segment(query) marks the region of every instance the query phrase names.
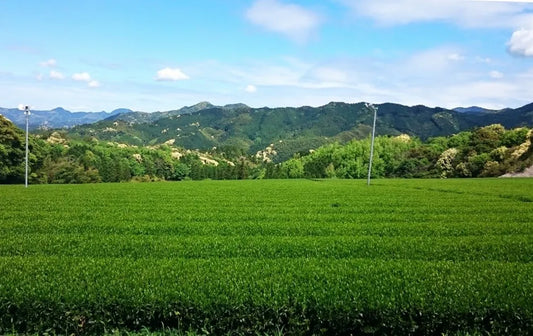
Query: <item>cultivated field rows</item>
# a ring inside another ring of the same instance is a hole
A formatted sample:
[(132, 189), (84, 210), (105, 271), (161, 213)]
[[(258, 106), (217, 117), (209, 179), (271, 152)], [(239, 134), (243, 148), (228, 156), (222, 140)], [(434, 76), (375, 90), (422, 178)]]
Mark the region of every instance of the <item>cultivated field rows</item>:
[(363, 181), (331, 180), (217, 181), (139, 184), (53, 185), (0, 187), (0, 331), (40, 332), (44, 330), (86, 332), (98, 332), (115, 329), (136, 330), (143, 326), (156, 330), (162, 325), (179, 330), (235, 331), (240, 333), (269, 332), (281, 329), (294, 334), (344, 334), (348, 332), (425, 333), (456, 331), (512, 331), (525, 334), (532, 330), (533, 314), (533, 180), (486, 179), (482, 180), (377, 180), (368, 188)]

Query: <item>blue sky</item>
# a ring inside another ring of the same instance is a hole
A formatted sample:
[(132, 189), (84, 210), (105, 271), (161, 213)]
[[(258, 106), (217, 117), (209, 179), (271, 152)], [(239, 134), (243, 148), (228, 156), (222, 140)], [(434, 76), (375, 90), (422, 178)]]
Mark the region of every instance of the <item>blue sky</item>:
[(0, 0), (0, 107), (14, 107), (22, 103), (31, 105), (35, 109), (48, 109), (60, 106), (73, 111), (108, 111), (122, 107), (143, 111), (161, 111), (174, 109), (204, 101), (219, 105), (242, 102), (252, 106), (319, 106), (331, 101), (415, 104), (446, 107), (477, 105), (490, 108), (517, 107), (533, 102), (533, 1), (405, 0), (240, 0), (150, 1), (124, 0), (57, 1)]

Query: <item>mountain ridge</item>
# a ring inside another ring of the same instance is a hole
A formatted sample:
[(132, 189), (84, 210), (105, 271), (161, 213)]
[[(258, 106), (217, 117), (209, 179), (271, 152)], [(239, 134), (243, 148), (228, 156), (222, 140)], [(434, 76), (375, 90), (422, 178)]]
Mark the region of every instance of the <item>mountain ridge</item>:
[[(57, 107), (50, 110), (31, 110), (31, 115), (29, 119), (29, 128), (33, 130), (39, 128), (43, 129), (56, 128), (67, 128), (82, 124), (90, 124), (107, 118), (113, 116), (124, 113), (130, 113), (134, 111), (124, 108), (115, 109), (111, 112), (107, 112), (103, 111), (99, 112), (71, 112), (61, 107)], [(0, 108), (0, 114), (10, 120), (19, 127), (24, 128), (25, 126), (25, 117), (24, 113), (16, 108)]]
[[(252, 108), (242, 104), (234, 104), (223, 106), (202, 103), (176, 110), (154, 114), (119, 114), (93, 124), (73, 127), (69, 132), (70, 137), (93, 137), (98, 139), (140, 145), (154, 145), (169, 142), (182, 147), (191, 149), (210, 150), (217, 148), (237, 150), (247, 154), (253, 154), (275, 144), (279, 161), (289, 158), (295, 153), (307, 151), (332, 142), (344, 143), (353, 139), (360, 139), (370, 135), (373, 113), (362, 103), (331, 102), (319, 107), (292, 107), (272, 108), (266, 107)], [(395, 135), (406, 134), (424, 139), (432, 137), (455, 134), (461, 131), (492, 124), (499, 123), (508, 128), (533, 125), (533, 103), (517, 109), (507, 109), (496, 112), (463, 113), (448, 109), (437, 107), (430, 108), (423, 105), (408, 106), (392, 103), (378, 104), (377, 135)]]
[[(333, 102), (317, 107), (304, 106), (298, 107), (267, 107), (253, 108), (241, 103), (216, 106), (206, 101), (194, 105), (163, 112), (136, 112), (126, 109), (117, 109), (110, 113), (70, 112), (60, 107), (47, 112), (34, 111), (30, 119), (30, 125), (51, 129), (60, 122), (60, 128), (67, 128), (63, 132), (72, 138), (89, 138), (141, 146), (170, 143), (188, 149), (227, 151), (249, 154), (258, 153), (268, 148), (274, 148), (278, 152), (277, 160), (282, 161), (291, 157), (296, 153), (303, 153), (329, 143), (345, 143), (353, 139), (361, 139), (370, 135), (373, 113), (363, 102), (355, 103)], [(491, 110), (480, 110), (475, 107), (460, 111), (438, 107), (429, 107), (422, 105), (407, 106), (395, 103), (378, 104), (377, 135), (397, 136), (404, 133), (424, 140), (431, 137), (451, 135), (462, 131), (493, 124), (501, 124), (507, 128), (533, 125), (533, 103), (515, 109)], [(24, 114), (16, 110), (16, 115), (19, 127), (24, 128)], [(49, 118), (43, 122), (44, 117)]]
[[(156, 120), (177, 115), (190, 114), (203, 110), (214, 108), (221, 108), (227, 110), (243, 109), (241, 110), (252, 109), (256, 110), (267, 109), (313, 108), (322, 108), (334, 106), (337, 104), (348, 104), (341, 102), (330, 102), (324, 105), (316, 107), (305, 106), (295, 107), (264, 107), (254, 108), (242, 103), (238, 103), (228, 104), (221, 106), (214, 105), (207, 101), (203, 101), (191, 106), (186, 106), (176, 109), (165, 111), (144, 112), (136, 111), (126, 108), (117, 108), (110, 112), (103, 111), (95, 112), (88, 111), (73, 112), (60, 107), (49, 110), (38, 110), (32, 111), (32, 115), (29, 122), (30, 129), (43, 128), (67, 128), (79, 125), (89, 124), (108, 119), (111, 120), (122, 120), (137, 123), (155, 122)], [(459, 107), (443, 110), (453, 111), (465, 114), (478, 114), (501, 113), (511, 111), (522, 110), (529, 111), (533, 110), (533, 103), (531, 103), (515, 109), (507, 108), (499, 110), (489, 109), (477, 106), (463, 107)], [(0, 107), (0, 113), (20, 127), (25, 127), (25, 118), (23, 113), (16, 108), (4, 108)], [(396, 106), (401, 106), (414, 108), (444, 109), (438, 107), (429, 107), (422, 105), (416, 105), (410, 106), (393, 103), (384, 103), (379, 105), (385, 105), (392, 104)]]
[(502, 110), (499, 110), (489, 109), (477, 106), (472, 106), (468, 107), (457, 107), (453, 109), (454, 111), (462, 113), (474, 114), (481, 113), (495, 113)]

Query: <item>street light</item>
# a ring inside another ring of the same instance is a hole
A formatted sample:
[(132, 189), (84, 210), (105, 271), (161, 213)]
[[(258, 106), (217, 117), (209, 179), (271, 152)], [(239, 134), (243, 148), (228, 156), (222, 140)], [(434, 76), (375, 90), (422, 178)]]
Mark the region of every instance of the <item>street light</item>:
[(369, 103), (365, 103), (366, 107), (374, 112), (373, 124), (371, 142), (371, 149), (370, 154), (369, 165), (367, 181), (367, 185), (370, 185), (371, 173), (373, 157), (374, 147), (375, 132), (376, 124), (377, 112), (378, 108), (374, 106), (375, 105)]
[(29, 169), (28, 165), (29, 145), (28, 146), (29, 140), (28, 142), (29, 126), (29, 117), (31, 113), (30, 112), (30, 106), (29, 106), (21, 104), (18, 106), (19, 110), (24, 111), (26, 121), (25, 150), (25, 188), (29, 187), (28, 186), (28, 173)]

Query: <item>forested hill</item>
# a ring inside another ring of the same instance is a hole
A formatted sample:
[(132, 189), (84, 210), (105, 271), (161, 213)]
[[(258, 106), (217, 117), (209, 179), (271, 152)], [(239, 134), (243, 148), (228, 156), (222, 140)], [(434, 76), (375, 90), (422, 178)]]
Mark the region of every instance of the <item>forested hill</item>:
[[(119, 117), (121, 120), (130, 121), (138, 123), (143, 122), (151, 122), (163, 118), (175, 115), (192, 113), (207, 108), (214, 106), (206, 102), (202, 102), (192, 106), (184, 107), (180, 109), (162, 112), (135, 112), (130, 109), (122, 108), (116, 109), (111, 112), (72, 112), (60, 107), (55, 108), (51, 110), (32, 110), (29, 122), (29, 127), (31, 130), (38, 129), (47, 129), (68, 128), (73, 126), (94, 123), (106, 119), (112, 120)], [(23, 112), (16, 108), (0, 108), (0, 114), (10, 120), (16, 125), (21, 128), (25, 128), (25, 116)]]
[[(204, 103), (180, 110), (151, 115), (139, 113), (129, 113), (121, 114), (93, 124), (74, 127), (69, 132), (70, 137), (94, 138), (137, 145), (150, 145), (168, 142), (187, 148), (206, 150), (214, 147), (251, 154), (264, 149), (275, 143), (278, 154), (276, 161), (282, 161), (288, 159), (295, 153), (317, 148), (322, 145), (335, 142), (345, 143), (350, 140), (363, 138), (369, 136), (373, 113), (362, 103), (350, 104), (333, 102), (320, 107), (254, 108), (241, 104), (219, 107)], [(518, 109), (473, 113), (465, 113), (439, 108), (431, 108), (420, 105), (411, 107), (397, 104), (388, 103), (378, 105), (377, 135), (392, 135), (407, 134), (424, 139), (431, 137), (455, 134), (461, 131), (496, 123), (501, 124), (508, 128), (533, 125), (533, 103)]]
[[(108, 141), (66, 139), (65, 134), (55, 131), (47, 136), (30, 134), (29, 151), (29, 183), (72, 183), (138, 181), (201, 179), (315, 178), (333, 177), (342, 178), (366, 178), (369, 158), (370, 139), (353, 140), (344, 145), (336, 143), (319, 147), (315, 150), (297, 154), (290, 159), (278, 164), (271, 162), (278, 156), (276, 144), (254, 155), (243, 155), (237, 152), (220, 152), (218, 148), (205, 152), (193, 151), (167, 144), (152, 146), (134, 146)], [(520, 172), (533, 165), (533, 129), (524, 127), (506, 130), (502, 125), (495, 124), (456, 134), (452, 136), (432, 138), (425, 142), (404, 134), (396, 137), (380, 136), (376, 138), (373, 170), (373, 177), (490, 177)], [(0, 183), (22, 183), (24, 179), (24, 165), (25, 149), (24, 132), (0, 115)]]
[[(111, 112), (71, 112), (60, 107), (50, 110), (32, 110), (29, 120), (29, 128), (33, 130), (38, 128), (42, 129), (71, 127), (76, 125), (93, 123), (123, 113), (134, 113), (128, 109), (117, 109)], [(23, 112), (17, 109), (0, 108), (0, 114), (10, 120), (16, 125), (21, 128), (25, 128), (25, 116)]]

